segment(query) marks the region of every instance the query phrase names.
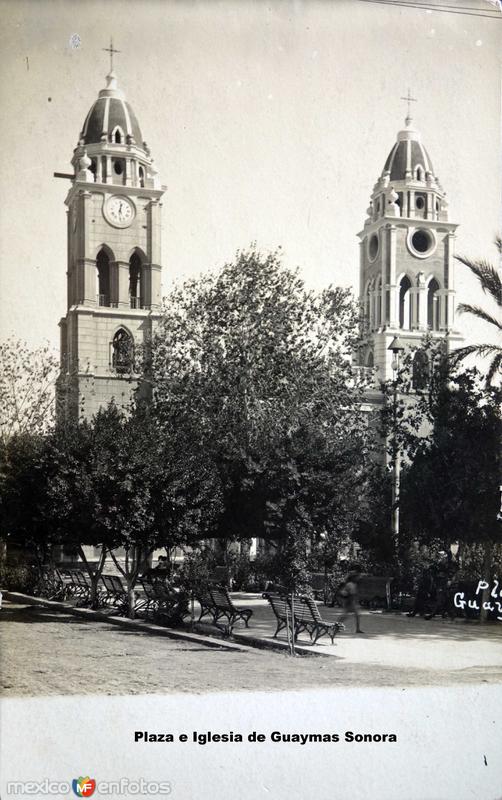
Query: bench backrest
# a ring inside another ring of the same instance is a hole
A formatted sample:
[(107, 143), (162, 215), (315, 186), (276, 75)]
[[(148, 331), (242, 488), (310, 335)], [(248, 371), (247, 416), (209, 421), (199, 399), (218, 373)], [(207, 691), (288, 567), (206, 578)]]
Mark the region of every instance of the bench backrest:
[(81, 587), (80, 581), (79, 580), (77, 574), (78, 571), (74, 570), (69, 570), (68, 572), (68, 576), (69, 576), (71, 580), (73, 585), (79, 588)]
[(154, 584), (144, 579), (139, 579), (142, 586), (146, 596), (148, 600), (157, 600), (157, 595), (154, 588)]
[(92, 584), (89, 574), (84, 572), (79, 570), (80, 571), (76, 571), (76, 577), (77, 581), (82, 588), (91, 588)]
[(125, 594), (125, 589), (120, 578), (121, 577), (109, 575), (102, 575), (101, 577), (107, 591), (111, 593), (120, 594)]
[(209, 590), (210, 595), (213, 601), (216, 606), (228, 609), (234, 609), (233, 605), (227, 590), (223, 587), (210, 587)]
[(291, 616), (291, 612), (289, 603), (289, 599), (284, 596), (275, 594), (269, 594), (267, 593), (263, 595), (268, 601), (272, 609), (274, 614), (279, 621), (284, 621)]
[[(295, 621), (318, 622), (322, 620), (316, 604), (311, 598), (305, 597), (294, 597), (293, 601)], [(291, 600), (288, 601), (291, 607)]]
[(214, 606), (214, 601), (209, 591), (206, 587), (202, 589), (198, 589), (194, 591), (194, 595), (201, 605), (208, 608)]

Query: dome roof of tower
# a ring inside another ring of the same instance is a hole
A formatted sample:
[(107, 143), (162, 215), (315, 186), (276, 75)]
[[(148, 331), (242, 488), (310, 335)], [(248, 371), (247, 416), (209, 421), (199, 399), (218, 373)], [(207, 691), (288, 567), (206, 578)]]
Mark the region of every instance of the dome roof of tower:
[(103, 141), (112, 141), (112, 137), (118, 127), (123, 135), (122, 143), (135, 143), (142, 147), (142, 134), (136, 117), (130, 105), (126, 100), (124, 94), (117, 86), (117, 80), (115, 75), (112, 71), (107, 77), (107, 87), (100, 91), (98, 98), (90, 109), (85, 120), (81, 135), (84, 144), (91, 144)]
[(416, 176), (416, 170), (420, 167), (423, 171), (423, 181), (428, 173), (434, 174), (432, 163), (428, 154), (420, 139), (420, 133), (411, 126), (411, 117), (406, 118), (406, 127), (398, 133), (396, 142), (389, 154), (384, 166), (383, 174), (388, 173), (390, 181), (403, 181)]

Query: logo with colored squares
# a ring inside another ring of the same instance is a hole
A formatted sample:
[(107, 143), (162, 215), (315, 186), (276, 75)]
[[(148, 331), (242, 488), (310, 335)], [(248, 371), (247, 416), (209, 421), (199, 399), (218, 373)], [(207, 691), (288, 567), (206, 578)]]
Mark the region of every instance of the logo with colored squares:
[(92, 796), (95, 790), (96, 786), (96, 781), (88, 777), (83, 777), (81, 776), (77, 779), (73, 779), (72, 786), (74, 793), (77, 797), (88, 797)]

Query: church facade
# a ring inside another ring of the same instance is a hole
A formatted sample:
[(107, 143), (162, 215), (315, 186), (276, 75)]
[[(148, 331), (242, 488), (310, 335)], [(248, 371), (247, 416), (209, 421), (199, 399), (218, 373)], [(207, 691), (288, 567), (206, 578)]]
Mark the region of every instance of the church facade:
[(60, 323), (61, 370), (57, 385), (58, 414), (65, 416), (90, 418), (112, 399), (120, 406), (127, 405), (137, 384), (134, 368), (134, 350), (148, 341), (158, 319), (161, 302), (161, 199), (166, 187), (160, 186), (153, 160), (134, 113), (111, 68), (106, 84), (86, 116), (72, 160), (71, 186), (65, 201), (67, 209), (67, 313)]
[[(134, 374), (134, 352), (148, 341), (159, 317), (161, 298), (161, 200), (166, 188), (160, 185), (149, 148), (143, 140), (138, 121), (111, 68), (106, 84), (87, 114), (72, 160), (71, 186), (65, 201), (67, 208), (67, 314), (61, 321), (61, 372), (57, 383), (58, 410), (63, 416), (90, 418), (113, 399), (120, 406), (127, 405), (140, 377)], [(454, 249), (456, 225), (449, 221), (447, 198), (409, 113), (373, 190), (360, 240), (359, 298), (364, 317), (362, 344), (358, 356), (359, 366), (375, 370), (375, 388), (368, 396), (369, 403), (382, 403), (382, 397), (376, 386), (392, 377), (390, 344), (397, 335), (404, 347), (419, 350), (425, 334), (446, 340), (447, 349), (453, 349), (462, 340), (454, 328), (455, 314)]]

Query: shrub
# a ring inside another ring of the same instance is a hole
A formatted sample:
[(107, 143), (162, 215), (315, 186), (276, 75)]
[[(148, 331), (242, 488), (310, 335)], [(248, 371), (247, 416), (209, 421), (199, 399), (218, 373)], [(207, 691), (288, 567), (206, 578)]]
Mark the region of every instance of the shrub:
[(6, 590), (31, 594), (33, 591), (38, 579), (37, 571), (32, 566), (12, 565), (5, 564), (0, 566), (0, 586)]

